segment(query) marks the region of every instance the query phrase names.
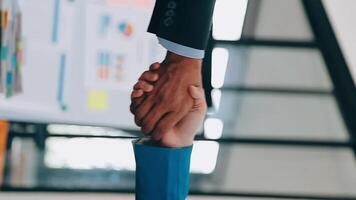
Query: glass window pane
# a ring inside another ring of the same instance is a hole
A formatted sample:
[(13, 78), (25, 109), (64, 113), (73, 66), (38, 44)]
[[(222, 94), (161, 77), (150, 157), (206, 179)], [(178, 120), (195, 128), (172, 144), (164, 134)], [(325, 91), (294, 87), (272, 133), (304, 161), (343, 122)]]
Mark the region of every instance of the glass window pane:
[(192, 188), (207, 191), (234, 192), (242, 191), (251, 192), (260, 192), (296, 194), (308, 194), (335, 195), (356, 195), (356, 164), (355, 164), (352, 151), (347, 149), (315, 148), (291, 148), (266, 146), (240, 145), (221, 145), (218, 162), (215, 172), (208, 177), (202, 178), (197, 182), (193, 181)]
[(264, 0), (260, 1), (256, 0), (250, 0), (250, 4), (248, 7), (246, 17), (246, 21), (243, 33), (243, 37), (261, 39), (284, 40), (298, 40), (305, 41), (313, 40), (313, 35), (301, 1), (299, 0)]
[[(192, 168), (196, 168), (195, 162), (204, 163), (211, 162), (212, 165), (206, 163), (204, 167), (211, 166), (208, 173), (191, 173), (191, 189), (204, 192), (218, 191), (223, 192), (237, 192), (241, 191), (250, 192), (288, 193), (301, 194), (342, 195), (356, 195), (356, 168), (353, 155), (351, 150), (308, 147), (309, 148), (278, 147), (255, 145), (239, 145), (219, 143), (208, 141), (195, 142), (192, 158)], [(54, 137), (47, 141), (45, 151), (41, 151), (32, 139), (23, 139), (17, 138), (13, 141), (11, 151), (7, 153), (8, 159), (6, 163), (5, 185), (15, 187), (29, 187), (33, 188), (42, 187), (57, 189), (67, 188), (71, 190), (82, 189), (90, 190), (94, 188), (104, 190), (123, 189), (134, 190), (134, 171), (127, 169), (115, 169), (114, 163), (122, 163), (125, 158), (133, 157), (132, 149), (121, 147), (107, 145), (115, 143), (129, 144), (131, 140), (101, 139), (85, 139), (81, 141), (70, 139), (60, 139)], [(89, 160), (97, 160), (96, 164), (102, 164), (105, 159), (109, 165), (88, 168), (70, 167), (69, 162), (76, 155), (63, 154), (61, 159), (56, 158), (55, 153), (66, 151), (65, 147), (61, 149), (54, 147), (62, 144), (66, 147), (76, 145), (78, 150), (70, 153), (82, 156), (75, 159), (81, 160), (84, 165)], [(63, 166), (51, 167), (46, 160), (46, 155), (51, 155), (52, 159), (67, 160)], [(90, 144), (96, 146), (100, 145), (104, 148), (97, 153), (91, 150), (87, 154), (85, 146)], [(199, 155), (195, 152), (204, 152)]]
[[(313, 89), (332, 90), (332, 85), (325, 64), (321, 55), (318, 50), (314, 49), (278, 47), (237, 46), (227, 45), (218, 45), (217, 48), (222, 49), (228, 49), (228, 59), (229, 58), (225, 74), (224, 86), (242, 86), (265, 87), (289, 88), (300, 89)], [(218, 62), (213, 62), (213, 81), (215, 76), (214, 72), (216, 71), (222, 73), (225, 69), (223, 65)], [(213, 53), (213, 61), (215, 55)]]
[[(8, 170), (5, 173), (4, 184), (14, 187), (38, 187), (69, 188), (73, 189), (80, 188), (85, 188), (108, 189), (113, 188), (118, 189), (129, 188), (134, 189), (134, 180), (135, 162), (131, 139), (88, 138), (72, 138), (50, 137), (45, 140), (45, 148), (43, 151), (32, 139), (24, 138), (15, 138), (11, 144), (12, 148), (8, 153), (8, 162), (5, 163)], [(191, 174), (200, 175), (210, 174), (214, 172), (217, 164), (219, 148), (219, 143), (212, 141), (196, 141), (194, 144), (191, 159)], [(208, 153), (209, 157), (204, 156)]]
[[(210, 115), (211, 118), (222, 120), (223, 132), (222, 137), (274, 138), (295, 139), (325, 140), (336, 141), (347, 141), (349, 137), (341, 115), (338, 110), (335, 100), (332, 96), (304, 95), (297, 94), (295, 95), (261, 93), (255, 92), (234, 92), (222, 91), (220, 103), (217, 113)], [(210, 132), (210, 136), (222, 135), (221, 133), (211, 134)]]

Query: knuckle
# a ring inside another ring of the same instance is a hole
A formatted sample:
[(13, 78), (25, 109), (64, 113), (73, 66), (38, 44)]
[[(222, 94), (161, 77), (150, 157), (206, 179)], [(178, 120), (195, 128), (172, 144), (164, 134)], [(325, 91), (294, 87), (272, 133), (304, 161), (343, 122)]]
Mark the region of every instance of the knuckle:
[(132, 98), (136, 98), (139, 94), (139, 92), (137, 91), (133, 91), (135, 92), (132, 92), (131, 96)]
[(139, 87), (140, 86), (141, 87), (145, 86), (145, 81), (141, 80), (138, 82)]
[(142, 74), (140, 79), (145, 78), (149, 72), (150, 71), (144, 71), (143, 74)]
[(141, 87), (142, 84), (140, 80), (139, 82), (138, 82), (134, 85), (134, 89), (137, 90), (141, 88), (142, 86)]
[(135, 118), (135, 124), (140, 127), (141, 126), (139, 120)]
[(130, 107), (130, 111), (133, 115), (134, 113), (134, 107), (133, 103), (131, 103)]

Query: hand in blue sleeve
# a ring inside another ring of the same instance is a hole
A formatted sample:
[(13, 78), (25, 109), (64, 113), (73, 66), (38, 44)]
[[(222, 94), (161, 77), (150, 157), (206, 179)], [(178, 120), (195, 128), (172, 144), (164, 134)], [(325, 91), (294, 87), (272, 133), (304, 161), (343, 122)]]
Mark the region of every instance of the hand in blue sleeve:
[[(203, 122), (207, 106), (206, 106), (204, 90), (198, 87), (191, 86), (187, 89), (194, 102), (193, 109), (173, 128), (161, 136), (159, 141), (149, 140), (142, 140), (134, 142), (134, 148), (136, 163), (136, 200), (185, 200), (189, 191), (189, 177), (190, 159), (192, 148), (193, 139), (198, 129)], [(151, 66), (151, 70), (143, 74), (140, 78), (138, 83), (134, 86), (134, 90), (131, 95), (131, 99), (143, 96), (154, 88), (154, 82), (159, 78), (155, 70), (159, 69), (159, 64), (157, 63)]]
[(134, 143), (134, 148), (136, 163), (136, 200), (185, 200), (189, 191), (189, 175), (190, 159), (192, 148), (192, 146), (181, 148), (172, 148), (162, 147), (156, 144), (145, 144)]

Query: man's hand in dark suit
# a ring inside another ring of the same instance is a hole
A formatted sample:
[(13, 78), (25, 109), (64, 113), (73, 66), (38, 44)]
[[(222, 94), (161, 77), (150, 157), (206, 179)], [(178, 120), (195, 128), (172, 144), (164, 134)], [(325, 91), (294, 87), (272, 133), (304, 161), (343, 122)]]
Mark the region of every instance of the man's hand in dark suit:
[[(131, 105), (131, 111), (135, 116), (135, 123), (142, 128), (142, 131), (147, 134), (150, 133), (155, 140), (160, 140), (164, 134), (168, 132), (171, 129), (188, 114), (192, 107), (194, 102), (190, 95), (188, 90), (189, 86), (193, 85), (198, 87), (202, 87), (201, 70), (202, 60), (189, 58), (168, 52), (166, 58), (160, 65), (158, 63), (151, 65), (151, 70), (157, 70), (160, 79), (155, 84), (154, 89), (147, 95), (134, 99)], [(142, 88), (143, 81), (136, 83), (135, 88)]]
[[(193, 106), (185, 117), (174, 126), (174, 127), (163, 134), (159, 142), (159, 144), (165, 147), (176, 148), (187, 147), (193, 144), (194, 138), (199, 128), (203, 122), (206, 112), (207, 108), (204, 91), (204, 89), (200, 87), (193, 86), (189, 86), (188, 91), (190, 96), (193, 100), (194, 103)], [(131, 99), (133, 101), (138, 98), (139, 98), (152, 91), (155, 86), (154, 84), (159, 78), (157, 71), (150, 70), (149, 72), (145, 72), (140, 78), (139, 80), (141, 83), (137, 85), (136, 89), (132, 90)], [(157, 68), (161, 65), (155, 65)]]

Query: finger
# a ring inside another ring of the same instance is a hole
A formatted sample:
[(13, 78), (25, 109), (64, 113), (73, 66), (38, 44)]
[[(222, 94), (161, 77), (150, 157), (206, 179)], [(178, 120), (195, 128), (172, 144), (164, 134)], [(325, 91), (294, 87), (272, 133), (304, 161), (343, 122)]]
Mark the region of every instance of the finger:
[(160, 63), (156, 62), (157, 63), (153, 63), (150, 67), (150, 70), (153, 71), (155, 71), (159, 69), (160, 67)]
[(189, 87), (189, 93), (193, 99), (200, 99), (204, 98), (204, 92), (203, 88), (196, 86), (192, 85), (190, 86)]
[(144, 93), (142, 89), (140, 89), (132, 91), (131, 95), (131, 99), (137, 98), (142, 96)]
[(151, 82), (153, 82), (157, 81), (159, 77), (158, 73), (153, 72), (149, 71), (147, 71), (143, 73), (139, 79), (140, 80)]
[(176, 124), (184, 117), (183, 113), (181, 113), (171, 112), (167, 114), (159, 121), (154, 130), (152, 133), (152, 139), (157, 140), (155, 141), (161, 140), (162, 137), (175, 127)]
[(154, 108), (154, 101), (153, 96), (149, 96), (141, 104), (135, 108), (135, 123), (139, 126), (141, 126), (142, 122), (142, 121), (149, 112), (150, 110)]
[(141, 124), (142, 130), (143, 132), (147, 134), (151, 132), (152, 132), (156, 125), (159, 120), (164, 116), (165, 112), (164, 108), (163, 108), (162, 104), (159, 104), (151, 110), (149, 114), (146, 115)]
[(130, 106), (130, 111), (133, 115), (135, 112), (135, 107), (133, 103), (131, 103)]
[(203, 88), (195, 86), (189, 86), (189, 92), (191, 96), (194, 100), (194, 103), (193, 108), (198, 109), (204, 109), (202, 108), (206, 107), (205, 93)]
[(141, 80), (139, 81), (134, 85), (134, 89), (136, 90), (140, 89), (144, 91), (145, 92), (151, 92), (154, 88), (155, 87), (151, 84), (145, 81)]
[(135, 114), (137, 107), (144, 101), (146, 97), (144, 96), (140, 96), (142, 97), (139, 97), (132, 99), (132, 101), (130, 105), (130, 110), (132, 114)]
[(142, 97), (136, 98), (132, 100), (133, 103), (136, 109), (138, 107), (142, 104), (147, 97), (147, 94), (144, 94)]

